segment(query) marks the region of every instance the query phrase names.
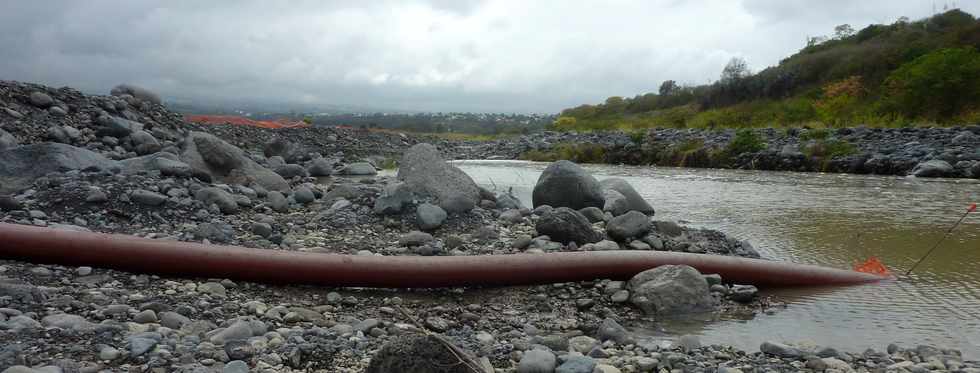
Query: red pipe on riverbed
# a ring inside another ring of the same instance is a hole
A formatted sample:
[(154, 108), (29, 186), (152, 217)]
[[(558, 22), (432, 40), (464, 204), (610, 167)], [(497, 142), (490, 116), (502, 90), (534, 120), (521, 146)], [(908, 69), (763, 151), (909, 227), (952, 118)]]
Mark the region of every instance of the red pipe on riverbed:
[(341, 287), (422, 288), (469, 286), (542, 284), (602, 279), (628, 279), (637, 273), (660, 265), (687, 264), (704, 273), (718, 273), (728, 282), (761, 286), (791, 286), (855, 284), (882, 280), (880, 276), (847, 270), (739, 257), (648, 251), (608, 251), (531, 254), (421, 257), (411, 256), (362, 256), (269, 250), (141, 238), (130, 236), (83, 232), (0, 223), (0, 258), (42, 263), (100, 267), (150, 274), (232, 279), (267, 283), (308, 284)]

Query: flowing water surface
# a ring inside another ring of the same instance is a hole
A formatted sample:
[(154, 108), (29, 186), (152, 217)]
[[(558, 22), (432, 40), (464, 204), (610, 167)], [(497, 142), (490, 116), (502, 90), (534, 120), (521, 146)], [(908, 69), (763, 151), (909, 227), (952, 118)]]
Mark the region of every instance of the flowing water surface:
[[(749, 241), (767, 258), (843, 268), (849, 268), (871, 256), (879, 257), (893, 272), (905, 272), (965, 211), (970, 203), (980, 200), (980, 183), (976, 180), (937, 180), (880, 176), (599, 165), (585, 165), (599, 179), (619, 176), (629, 181), (656, 209), (656, 218), (683, 221), (690, 225), (716, 229)], [(753, 315), (720, 317), (699, 321), (669, 321), (651, 324), (631, 325), (649, 338), (668, 340), (681, 334), (700, 334), (703, 343), (731, 344), (753, 352), (765, 340), (828, 346), (856, 352), (869, 348), (880, 350), (893, 341), (906, 346), (928, 344), (960, 349), (967, 358), (980, 359), (980, 213), (974, 213), (907, 279), (850, 287), (767, 290), (763, 292), (788, 306)], [(468, 161), (455, 163), (481, 185), (496, 190), (511, 190), (529, 207), (532, 187), (546, 164), (514, 161)]]

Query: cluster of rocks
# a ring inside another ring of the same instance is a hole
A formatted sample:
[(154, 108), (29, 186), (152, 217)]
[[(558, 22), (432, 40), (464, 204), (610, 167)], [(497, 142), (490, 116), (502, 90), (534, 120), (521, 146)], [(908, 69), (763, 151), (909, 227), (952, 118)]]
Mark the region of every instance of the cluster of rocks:
[[(875, 128), (859, 127), (830, 130), (827, 135), (814, 135), (813, 131), (827, 131), (790, 128), (785, 130), (771, 128), (751, 130), (766, 145), (764, 150), (737, 154), (732, 163), (714, 164), (687, 163), (691, 167), (729, 167), (743, 169), (790, 171), (822, 171), (844, 173), (889, 175), (912, 175), (923, 177), (980, 178), (980, 124), (957, 127), (941, 127)], [(607, 162), (641, 164), (649, 161), (643, 154), (659, 153), (697, 142), (706, 152), (712, 149), (724, 149), (735, 136), (735, 130), (715, 130), (658, 128), (648, 130), (646, 134), (638, 137), (619, 132), (567, 133), (545, 132), (486, 142), (473, 142), (454, 146), (455, 157), (466, 159), (515, 159), (530, 151), (548, 151), (561, 144), (590, 144), (605, 147)], [(805, 149), (825, 140), (846, 142), (854, 147), (854, 154), (838, 155), (827, 159), (803, 153)], [(813, 138), (818, 136), (827, 136), (822, 140)]]

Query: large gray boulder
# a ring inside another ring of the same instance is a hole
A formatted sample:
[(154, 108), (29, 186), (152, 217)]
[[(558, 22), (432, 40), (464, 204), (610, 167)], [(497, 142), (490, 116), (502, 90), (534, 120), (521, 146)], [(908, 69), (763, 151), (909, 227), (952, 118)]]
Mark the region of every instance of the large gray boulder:
[(162, 102), (159, 96), (155, 93), (147, 89), (129, 84), (120, 84), (113, 88), (110, 92), (111, 95), (116, 96), (128, 95), (132, 96), (138, 100), (148, 102), (154, 104), (159, 104)]
[(716, 305), (709, 292), (709, 287), (706, 279), (695, 268), (685, 265), (664, 265), (637, 274), (629, 281), (630, 301), (646, 314), (665, 316), (705, 312), (713, 310)]
[(559, 207), (543, 214), (538, 220), (535, 227), (538, 233), (549, 236), (553, 241), (565, 243), (574, 242), (579, 245), (598, 242), (603, 239), (601, 233), (595, 231), (586, 217), (579, 212), (566, 207)]
[(532, 200), (533, 206), (549, 205), (553, 207), (567, 207), (577, 210), (587, 207), (596, 207), (603, 208), (604, 200), (599, 182), (591, 175), (577, 164), (566, 160), (560, 160), (549, 165), (541, 174), (532, 192)]
[(913, 168), (911, 174), (917, 177), (944, 177), (953, 176), (956, 172), (953, 166), (942, 160), (935, 159), (920, 163)]
[(617, 241), (623, 242), (631, 238), (640, 238), (646, 235), (651, 229), (652, 224), (649, 217), (638, 211), (632, 210), (622, 215), (615, 217), (608, 222), (606, 226), (607, 235)]
[(285, 191), (289, 189), (288, 183), (279, 175), (255, 162), (246, 156), (242, 150), (212, 135), (201, 132), (191, 132), (183, 141), (180, 160), (194, 168), (208, 174), (216, 180), (230, 184), (247, 185), (254, 183), (268, 190)]
[(50, 173), (61, 173), (74, 170), (108, 170), (120, 168), (118, 163), (108, 159), (101, 155), (86, 149), (58, 143), (38, 143), (11, 148), (0, 151), (0, 194), (8, 194), (17, 192), (29, 186), (38, 178)]
[(653, 207), (624, 179), (620, 178), (611, 178), (600, 181), (600, 187), (604, 190), (613, 190), (625, 197), (625, 206), (626, 211), (610, 211), (617, 216), (629, 211), (637, 211), (649, 215), (653, 215), (655, 211)]
[(434, 145), (422, 143), (414, 146), (404, 153), (397, 176), (401, 180), (416, 194), (433, 198), (439, 206), (449, 213), (469, 211), (480, 202), (480, 191), (475, 182), (462, 170), (445, 162)]

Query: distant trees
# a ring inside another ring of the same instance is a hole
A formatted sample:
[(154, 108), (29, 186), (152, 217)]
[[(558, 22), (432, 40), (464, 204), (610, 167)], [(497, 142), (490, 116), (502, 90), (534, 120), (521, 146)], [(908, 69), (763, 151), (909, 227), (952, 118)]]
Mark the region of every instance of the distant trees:
[(731, 84), (752, 75), (745, 60), (739, 57), (732, 57), (723, 69), (721, 75), (719, 82), (722, 84)]
[(853, 28), (848, 24), (842, 24), (834, 27), (834, 35), (836, 40), (842, 40), (853, 36), (855, 32)]
[(659, 89), (659, 93), (661, 96), (665, 96), (673, 94), (680, 90), (680, 88), (674, 80), (666, 80), (660, 85)]

